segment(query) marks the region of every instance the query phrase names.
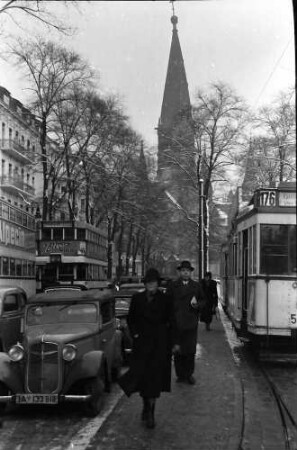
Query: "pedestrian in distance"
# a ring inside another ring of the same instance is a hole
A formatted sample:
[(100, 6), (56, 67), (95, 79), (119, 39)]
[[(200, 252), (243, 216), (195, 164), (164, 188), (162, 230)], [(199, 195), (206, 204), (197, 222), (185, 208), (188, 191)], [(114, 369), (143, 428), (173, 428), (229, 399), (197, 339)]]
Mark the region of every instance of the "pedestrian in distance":
[(171, 388), (171, 368), (172, 346), (171, 336), (173, 327), (173, 322), (174, 318), (172, 304), (169, 299), (159, 288), (161, 280), (158, 271), (152, 267), (146, 273), (144, 279), (145, 291), (134, 294), (132, 297), (127, 320), (130, 332), (133, 339), (132, 352), (130, 364), (128, 371), (121, 376), (118, 381), (125, 394), (128, 396), (138, 391), (143, 401), (143, 406), (141, 418), (145, 425), (149, 428), (155, 428), (155, 409), (156, 399), (160, 397), (161, 392), (170, 392)]
[(195, 367), (195, 358), (199, 316), (199, 312), (205, 302), (204, 294), (198, 282), (192, 280), (191, 276), (194, 269), (191, 265), (189, 261), (182, 261), (177, 269), (179, 273), (179, 278), (171, 283), (167, 290), (166, 294), (170, 297), (173, 304), (175, 320), (174, 323), (175, 327), (174, 329), (173, 340), (175, 344), (173, 347), (175, 372), (177, 377), (177, 382), (183, 382), (194, 385), (196, 381), (193, 375)]
[(212, 272), (206, 272), (201, 284), (202, 284), (202, 288), (205, 294), (206, 299), (206, 303), (204, 308), (200, 315), (200, 321), (205, 323), (206, 330), (209, 331), (211, 330), (210, 325), (211, 324), (213, 315), (215, 314), (218, 303), (217, 282), (212, 279)]

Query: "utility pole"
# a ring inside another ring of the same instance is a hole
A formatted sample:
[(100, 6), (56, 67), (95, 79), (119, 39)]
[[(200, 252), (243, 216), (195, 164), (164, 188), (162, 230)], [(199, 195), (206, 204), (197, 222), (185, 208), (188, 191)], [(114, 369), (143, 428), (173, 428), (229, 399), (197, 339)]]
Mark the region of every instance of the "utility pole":
[(199, 256), (198, 261), (199, 259), (199, 280), (203, 279), (204, 273), (204, 198), (203, 183), (203, 179), (199, 179), (199, 213), (198, 234), (198, 246)]

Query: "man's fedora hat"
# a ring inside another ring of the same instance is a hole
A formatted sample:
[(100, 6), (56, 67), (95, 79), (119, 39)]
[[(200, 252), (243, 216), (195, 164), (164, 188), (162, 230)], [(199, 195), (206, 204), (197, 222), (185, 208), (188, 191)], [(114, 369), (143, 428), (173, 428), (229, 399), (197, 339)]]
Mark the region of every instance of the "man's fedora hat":
[(149, 269), (148, 269), (145, 275), (144, 279), (144, 283), (147, 283), (153, 281), (157, 281), (160, 285), (161, 279), (160, 275), (158, 271), (159, 270), (153, 269), (155, 268), (151, 268)]
[(191, 270), (189, 271), (194, 271), (194, 269), (191, 265), (189, 261), (182, 261), (178, 267), (177, 266), (177, 270), (186, 269)]

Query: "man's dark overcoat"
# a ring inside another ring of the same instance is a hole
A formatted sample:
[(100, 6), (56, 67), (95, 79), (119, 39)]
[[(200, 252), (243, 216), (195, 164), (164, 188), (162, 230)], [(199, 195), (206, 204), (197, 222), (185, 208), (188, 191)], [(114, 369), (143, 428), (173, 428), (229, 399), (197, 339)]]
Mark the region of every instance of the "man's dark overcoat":
[(211, 323), (213, 313), (218, 304), (217, 282), (216, 281), (211, 279), (207, 281), (207, 280), (203, 279), (201, 285), (206, 297), (206, 303), (200, 316), (200, 321), (203, 322), (207, 323)]
[(129, 370), (118, 380), (119, 384), (128, 397), (134, 392), (139, 392), (143, 397), (154, 398), (159, 397), (161, 392), (165, 391), (169, 392), (171, 388), (171, 355), (172, 345), (171, 338), (173, 315), (172, 304), (167, 296), (160, 291), (155, 294), (152, 300), (148, 301), (146, 291), (133, 295), (131, 302), (127, 320), (130, 332), (132, 337), (134, 336), (130, 365)]
[(174, 325), (173, 342), (181, 346), (180, 353), (183, 354), (195, 354), (197, 341), (197, 332), (199, 316), (199, 309), (192, 308), (191, 301), (194, 295), (200, 305), (205, 304), (205, 299), (203, 291), (200, 286), (199, 283), (191, 279), (189, 280), (187, 285), (184, 285), (182, 279), (177, 280), (172, 282), (167, 290), (167, 294), (173, 303), (175, 320)]

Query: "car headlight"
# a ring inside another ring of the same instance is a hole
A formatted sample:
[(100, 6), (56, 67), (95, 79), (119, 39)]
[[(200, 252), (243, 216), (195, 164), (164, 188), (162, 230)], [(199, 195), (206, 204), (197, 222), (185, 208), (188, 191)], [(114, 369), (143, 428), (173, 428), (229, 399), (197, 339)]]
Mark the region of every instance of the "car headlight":
[(25, 351), (21, 344), (17, 344), (15, 345), (9, 349), (8, 354), (11, 360), (17, 362), (23, 359)]
[(68, 344), (63, 348), (62, 355), (64, 360), (67, 361), (71, 361), (75, 359), (77, 352), (77, 348), (72, 344)]

